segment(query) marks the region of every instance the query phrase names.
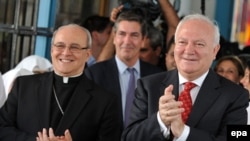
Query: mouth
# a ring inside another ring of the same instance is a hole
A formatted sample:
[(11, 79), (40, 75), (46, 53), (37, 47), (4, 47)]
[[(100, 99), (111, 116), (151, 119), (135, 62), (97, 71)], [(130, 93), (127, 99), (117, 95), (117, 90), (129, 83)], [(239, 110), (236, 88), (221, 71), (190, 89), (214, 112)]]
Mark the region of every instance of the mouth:
[(67, 63), (72, 62), (74, 60), (66, 59), (60, 59), (59, 58), (60, 62)]
[(184, 58), (183, 58), (185, 61), (192, 62), (196, 61), (196, 59)]

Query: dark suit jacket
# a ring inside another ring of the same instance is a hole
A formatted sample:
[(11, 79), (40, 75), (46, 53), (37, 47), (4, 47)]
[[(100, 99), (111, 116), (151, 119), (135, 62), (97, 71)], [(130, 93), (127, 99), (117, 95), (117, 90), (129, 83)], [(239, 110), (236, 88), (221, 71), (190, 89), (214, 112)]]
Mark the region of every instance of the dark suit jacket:
[[(53, 130), (56, 135), (62, 135), (66, 129), (69, 129), (74, 141), (119, 141), (121, 133), (119, 129), (121, 128), (120, 119), (120, 109), (117, 108), (119, 104), (117, 96), (111, 93), (109, 93), (92, 82), (83, 75), (82, 74), (82, 79), (76, 87), (76, 89), (68, 105), (64, 115), (59, 123), (58, 128)], [(50, 128), (50, 111), (52, 94), (53, 78), (53, 72), (43, 74), (18, 77), (9, 96), (7, 101), (0, 111), (0, 141), (34, 141), (38, 131), (42, 131), (42, 128)]]
[[(189, 141), (226, 141), (226, 125), (231, 124), (247, 124), (247, 115), (246, 108), (248, 105), (248, 92), (243, 88), (224, 78), (219, 76), (214, 71), (210, 70), (201, 87), (198, 94), (187, 122), (187, 125), (190, 126), (190, 133), (187, 139)], [(158, 105), (159, 99), (164, 93), (164, 89), (172, 83), (174, 86), (173, 94), (178, 98), (179, 81), (177, 69), (172, 71), (166, 72), (143, 78), (138, 81), (137, 89), (135, 93), (135, 99), (133, 104), (130, 118), (131, 124), (124, 130), (122, 140), (125, 141), (167, 141), (164, 138), (157, 120)]]
[[(119, 74), (117, 65), (114, 56), (112, 59), (95, 64), (85, 70), (85, 73), (87, 77), (106, 89), (111, 92), (116, 94), (119, 98), (121, 116), (122, 114), (122, 108), (121, 95), (121, 91), (119, 79)], [(157, 67), (142, 61), (140, 61), (140, 65), (141, 77), (161, 72), (163, 71), (161, 69)]]

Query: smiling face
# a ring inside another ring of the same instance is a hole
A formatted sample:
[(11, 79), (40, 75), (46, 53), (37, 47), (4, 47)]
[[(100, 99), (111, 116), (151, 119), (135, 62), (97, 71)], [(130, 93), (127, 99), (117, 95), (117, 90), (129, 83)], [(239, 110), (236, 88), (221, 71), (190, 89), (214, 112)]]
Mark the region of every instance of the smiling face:
[(116, 54), (118, 58), (122, 60), (123, 62), (129, 66), (134, 65), (137, 60), (139, 57), (139, 55), (140, 49), (143, 43), (143, 37), (141, 31), (141, 27), (139, 23), (134, 21), (127, 21), (125, 20), (120, 22), (115, 33), (114, 39), (113, 43), (114, 42), (116, 50)]
[(192, 20), (185, 21), (179, 28), (176, 32), (176, 38), (175, 42), (176, 42), (174, 50), (174, 55), (177, 67), (180, 73), (187, 79), (191, 81), (192, 80), (196, 79), (209, 70), (213, 60), (214, 60), (219, 49), (219, 45), (215, 45), (214, 30), (214, 29), (211, 25), (204, 21), (196, 19), (192, 19)]
[[(54, 36), (52, 45), (51, 50), (51, 55), (53, 67), (54, 71), (58, 74), (62, 76), (66, 76), (66, 77), (80, 74), (83, 70), (86, 62), (88, 59), (90, 54), (89, 49), (85, 49), (77, 51), (78, 52), (73, 52), (69, 50), (69, 47), (73, 47), (78, 46), (81, 48), (88, 46), (87, 33), (80, 27), (76, 25), (70, 25), (62, 27), (56, 32)], [(56, 44), (62, 44), (66, 46), (67, 47), (63, 50), (58, 50), (54, 45)]]
[(239, 76), (239, 71), (238, 73), (237, 67), (232, 61), (228, 60), (226, 60), (222, 61), (219, 65), (218, 63), (217, 70), (216, 72), (222, 76), (238, 84), (241, 78), (241, 76)]

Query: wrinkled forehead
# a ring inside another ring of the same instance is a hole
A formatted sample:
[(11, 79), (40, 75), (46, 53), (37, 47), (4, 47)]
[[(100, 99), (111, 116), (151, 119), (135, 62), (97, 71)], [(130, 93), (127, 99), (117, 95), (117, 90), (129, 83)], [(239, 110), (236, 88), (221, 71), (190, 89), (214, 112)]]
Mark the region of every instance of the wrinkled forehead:
[(208, 41), (214, 43), (215, 41), (215, 32), (214, 27), (207, 23), (207, 22), (200, 20), (188, 20), (190, 21), (186, 21), (181, 24), (176, 31), (175, 37), (175, 41), (179, 40), (178, 39), (203, 40)]
[(80, 44), (88, 42), (87, 41), (87, 36), (86, 32), (80, 29), (81, 28), (71, 27), (64, 27), (66, 28), (59, 29), (55, 35), (54, 38), (54, 42), (58, 42), (71, 43), (76, 43)]

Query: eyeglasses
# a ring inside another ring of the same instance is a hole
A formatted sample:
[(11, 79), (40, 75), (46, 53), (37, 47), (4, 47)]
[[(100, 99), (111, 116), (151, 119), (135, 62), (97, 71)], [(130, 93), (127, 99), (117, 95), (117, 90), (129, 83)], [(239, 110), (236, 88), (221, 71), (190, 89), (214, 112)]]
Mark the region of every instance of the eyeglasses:
[[(69, 51), (73, 53), (79, 53), (81, 50), (88, 49), (88, 47), (81, 47), (80, 45), (76, 44), (70, 44), (69, 47)], [(66, 45), (63, 43), (56, 43), (54, 44), (55, 43), (52, 44), (57, 51), (64, 51), (66, 49)]]

